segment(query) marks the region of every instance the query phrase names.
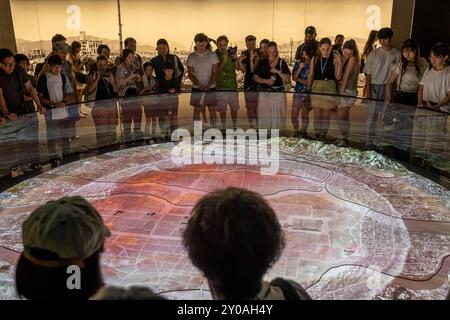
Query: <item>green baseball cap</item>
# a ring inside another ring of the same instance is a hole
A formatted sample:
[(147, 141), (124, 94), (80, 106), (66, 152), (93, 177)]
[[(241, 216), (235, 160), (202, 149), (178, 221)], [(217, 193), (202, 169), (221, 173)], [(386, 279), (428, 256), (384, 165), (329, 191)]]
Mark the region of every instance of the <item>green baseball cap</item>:
[(49, 251), (58, 255), (61, 260), (75, 259), (79, 259), (83, 260), (91, 256), (101, 248), (106, 238), (112, 234), (105, 224), (101, 216), (93, 206), (86, 200), (78, 195), (72, 197), (64, 197), (58, 200), (49, 202), (33, 211), (23, 224), (22, 229), (22, 236), (24, 248), (24, 256), (32, 261), (37, 259), (31, 254), (30, 249), (43, 249)]

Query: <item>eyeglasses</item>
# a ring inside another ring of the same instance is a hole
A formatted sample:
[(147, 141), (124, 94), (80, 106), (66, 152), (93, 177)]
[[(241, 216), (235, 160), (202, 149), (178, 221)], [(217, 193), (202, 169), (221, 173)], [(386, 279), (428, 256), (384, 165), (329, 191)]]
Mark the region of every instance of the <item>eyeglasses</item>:
[(16, 64), (15, 62), (11, 63), (7, 63), (9, 64), (1, 63), (1, 64), (8, 68), (14, 67)]

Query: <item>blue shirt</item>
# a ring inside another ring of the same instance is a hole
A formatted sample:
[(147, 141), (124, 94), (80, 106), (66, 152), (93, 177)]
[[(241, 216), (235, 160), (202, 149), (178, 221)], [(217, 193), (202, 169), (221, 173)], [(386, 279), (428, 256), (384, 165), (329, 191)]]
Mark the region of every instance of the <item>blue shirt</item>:
[[(304, 68), (301, 70), (299, 74), (297, 79), (306, 80), (309, 72), (310, 66), (310, 64), (305, 64)], [(297, 81), (296, 80), (295, 91), (296, 92), (303, 92), (307, 90), (307, 85), (305, 85)], [(300, 61), (296, 62), (293, 69), (293, 73), (297, 72), (298, 69), (300, 65)]]

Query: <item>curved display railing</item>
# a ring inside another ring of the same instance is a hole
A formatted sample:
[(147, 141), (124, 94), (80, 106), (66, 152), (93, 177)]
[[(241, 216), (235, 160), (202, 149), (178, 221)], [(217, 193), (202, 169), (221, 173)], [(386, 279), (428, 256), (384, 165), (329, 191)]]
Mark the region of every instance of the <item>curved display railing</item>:
[[(402, 105), (387, 106), (384, 102), (348, 97), (272, 92), (221, 92), (202, 94), (185, 92), (177, 95), (152, 95), (82, 103), (83, 109), (90, 112), (86, 118), (78, 118), (78, 105), (70, 105), (61, 109), (48, 110), (45, 115), (36, 113), (21, 116), (0, 126), (0, 175), (3, 189), (27, 177), (63, 163), (118, 148), (126, 148), (131, 145), (170, 142), (173, 131), (182, 128), (193, 131), (195, 120), (202, 121), (202, 131), (209, 128), (228, 129), (278, 129), (279, 137), (293, 137), (319, 141), (343, 147), (351, 146), (360, 150), (374, 150), (406, 165), (418, 172), (445, 186), (450, 186), (450, 143), (448, 114)], [(215, 106), (193, 107), (193, 103)], [(234, 116), (229, 110), (239, 108)], [(227, 103), (225, 116), (221, 111)]]
[[(106, 241), (101, 260), (105, 283), (119, 286), (144, 285), (171, 299), (211, 299), (209, 288), (203, 276), (191, 263), (182, 243), (182, 234), (195, 203), (208, 192), (228, 186), (245, 188), (260, 193), (273, 208), (285, 233), (286, 245), (280, 258), (266, 275), (267, 280), (279, 277), (295, 280), (302, 285), (313, 299), (444, 299), (450, 289), (447, 279), (450, 268), (450, 192), (446, 186), (449, 172), (448, 114), (401, 105), (387, 106), (381, 102), (345, 97), (269, 92), (219, 92), (203, 94), (156, 95), (101, 101), (81, 106), (90, 116), (78, 120), (78, 104), (40, 114), (29, 114), (0, 126), (0, 156), (3, 173), (0, 200), (0, 299), (15, 299), (14, 268), (22, 250), (21, 226), (31, 211), (48, 201), (65, 196), (79, 195), (91, 202), (99, 211), (112, 234)], [(191, 105), (209, 105), (204, 108)]]

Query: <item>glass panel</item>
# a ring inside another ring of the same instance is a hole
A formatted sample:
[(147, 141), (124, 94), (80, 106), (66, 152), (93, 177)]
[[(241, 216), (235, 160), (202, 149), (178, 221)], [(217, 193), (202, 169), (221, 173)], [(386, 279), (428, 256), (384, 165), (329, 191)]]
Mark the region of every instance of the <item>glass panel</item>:
[(215, 108), (213, 112), (206, 107), (201, 110), (190, 106), (195, 99), (209, 99), (209, 94), (152, 95), (100, 101), (88, 104), (95, 107), (89, 108), (83, 103), (83, 109), (90, 112), (87, 118), (78, 118), (78, 105), (71, 105), (61, 109), (50, 110), (44, 115), (36, 113), (19, 116), (18, 121), (10, 121), (0, 126), (2, 151), (0, 155), (1, 173), (5, 176), (23, 174), (19, 166), (51, 163), (55, 165), (65, 158), (82, 157), (92, 151), (101, 152), (104, 147), (128, 147), (130, 142), (143, 144), (170, 141), (175, 128), (194, 129), (193, 118), (203, 121), (203, 130), (212, 127), (229, 129), (238, 128), (246, 130), (251, 127), (263, 129), (279, 129), (279, 136), (313, 139), (326, 143), (335, 143), (340, 146), (351, 146), (363, 150), (375, 150), (392, 158), (437, 174), (446, 179), (450, 178), (448, 132), (448, 114), (396, 104), (390, 108), (383, 102), (347, 97), (271, 92), (216, 92), (213, 99), (215, 103), (239, 106), (234, 122), (228, 109), (224, 126), (220, 113)]

